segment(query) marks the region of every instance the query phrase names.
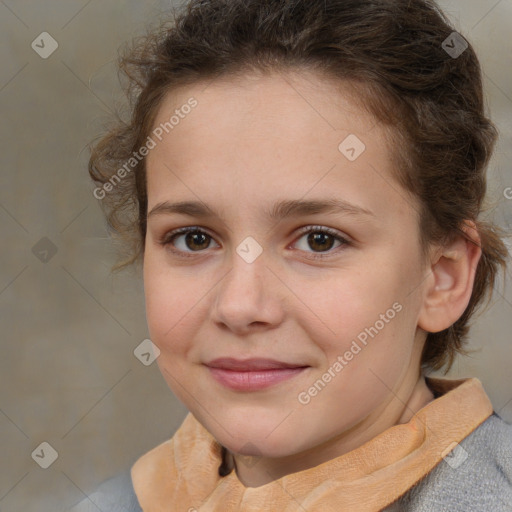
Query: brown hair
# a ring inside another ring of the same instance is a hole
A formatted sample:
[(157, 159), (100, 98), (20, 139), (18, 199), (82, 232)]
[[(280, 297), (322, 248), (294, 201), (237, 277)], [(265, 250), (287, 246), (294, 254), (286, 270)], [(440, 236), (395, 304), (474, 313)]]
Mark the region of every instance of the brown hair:
[(487, 293), (491, 297), (499, 267), (505, 270), (508, 252), (500, 237), (505, 234), (499, 227), (479, 219), (486, 190), (486, 169), (497, 138), (497, 129), (485, 115), (480, 65), (471, 44), (459, 55), (448, 54), (444, 40), (454, 47), (453, 28), (434, 2), (425, 0), (191, 0), (170, 19), (130, 46), (120, 60), (120, 67), (128, 79), (127, 91), (132, 114), (129, 123), (120, 122), (93, 145), (89, 166), (90, 175), (99, 187), (109, 187), (101, 201), (111, 233), (126, 247), (126, 258), (113, 268), (118, 269), (140, 261), (144, 253), (147, 206), (145, 157), (119, 180), (119, 170), (146, 141), (163, 98), (171, 89), (205, 80), (232, 76), (250, 71), (313, 70), (335, 80), (356, 86), (361, 103), (384, 125), (390, 127), (390, 147), (396, 170), (396, 179), (419, 203), (421, 248), (426, 257), (431, 243), (443, 243), (458, 235), (467, 236), (460, 230), (466, 220), (475, 221), (480, 236), (482, 252), (470, 301), (462, 316), (449, 328), (437, 333), (428, 333), (421, 364), (426, 369), (450, 368), (456, 352), (469, 353), (463, 347), (469, 328), (468, 321)]

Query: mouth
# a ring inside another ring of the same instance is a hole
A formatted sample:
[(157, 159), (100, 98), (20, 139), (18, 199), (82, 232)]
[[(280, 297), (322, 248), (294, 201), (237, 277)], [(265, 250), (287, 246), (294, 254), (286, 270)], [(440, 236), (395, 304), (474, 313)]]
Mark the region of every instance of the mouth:
[(304, 372), (309, 366), (300, 364), (290, 363), (268, 359), (260, 359), (238, 360), (231, 358), (220, 358), (206, 364), (213, 378), (222, 385), (231, 389), (239, 391), (255, 391), (267, 388), (292, 378)]

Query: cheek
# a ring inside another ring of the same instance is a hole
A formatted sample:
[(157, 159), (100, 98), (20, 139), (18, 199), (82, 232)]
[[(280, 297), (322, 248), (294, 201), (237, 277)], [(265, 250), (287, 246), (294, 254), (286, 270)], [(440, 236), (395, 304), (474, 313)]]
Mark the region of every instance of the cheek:
[(193, 346), (193, 342), (209, 313), (209, 290), (214, 285), (206, 278), (199, 278), (196, 270), (190, 270), (183, 268), (171, 268), (165, 262), (165, 258), (149, 253), (144, 262), (144, 287), (146, 311), (146, 317), (150, 338), (162, 352), (159, 359), (167, 361), (173, 366), (185, 357), (194, 357), (198, 348)]
[(179, 400), (187, 406), (187, 393), (194, 392), (194, 380), (189, 368), (185, 362), (191, 357), (190, 353), (193, 349), (191, 342), (198, 324), (196, 317), (198, 308), (193, 308), (190, 303), (193, 298), (187, 297), (185, 285), (180, 279), (176, 279), (164, 272), (154, 272), (149, 266), (145, 271), (144, 280), (144, 285), (146, 300), (146, 318), (151, 341), (158, 347), (160, 353), (156, 361), (160, 371), (168, 386)]
[(188, 304), (192, 298), (187, 295), (188, 286), (181, 279), (177, 279), (159, 263), (153, 255), (147, 254), (144, 263), (144, 288), (146, 311), (146, 318), (151, 339), (160, 349), (172, 339), (176, 339), (176, 334), (186, 323), (188, 317), (187, 313), (192, 307)]
[(386, 273), (372, 265), (365, 266), (368, 271), (344, 270), (343, 273), (319, 286), (312, 286), (300, 291), (305, 298), (306, 304), (311, 305), (312, 314), (308, 313), (307, 318), (313, 319), (303, 326), (310, 332), (314, 332), (311, 327), (315, 321), (318, 337), (311, 335), (319, 343), (327, 357), (327, 363), (331, 364), (340, 356), (346, 356), (350, 366), (369, 365), (375, 361), (378, 366), (398, 369), (400, 362), (397, 357), (409, 358), (415, 331), (415, 308), (410, 302), (409, 287), (405, 285), (408, 278), (388, 265)]
[(371, 271), (366, 272), (353, 268), (345, 268), (334, 273), (326, 279), (316, 283), (306, 282), (301, 286), (300, 281), (296, 281), (294, 289), (308, 307), (307, 315), (303, 318), (310, 318), (318, 324), (325, 338), (332, 338), (335, 345), (348, 338), (355, 336), (366, 327), (371, 326), (379, 319), (379, 315), (389, 309), (397, 298), (392, 283), (371, 273)]

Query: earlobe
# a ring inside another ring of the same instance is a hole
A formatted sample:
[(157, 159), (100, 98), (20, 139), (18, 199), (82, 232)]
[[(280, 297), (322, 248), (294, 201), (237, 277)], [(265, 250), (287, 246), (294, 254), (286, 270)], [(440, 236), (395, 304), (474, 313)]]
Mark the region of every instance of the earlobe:
[(481, 256), (480, 237), (473, 221), (466, 221), (462, 229), (470, 240), (461, 235), (457, 237), (445, 247), (439, 249), (432, 258), (430, 267), (431, 277), (428, 283), (418, 321), (418, 327), (428, 332), (439, 332), (453, 325), (462, 315), (470, 300), (478, 262)]

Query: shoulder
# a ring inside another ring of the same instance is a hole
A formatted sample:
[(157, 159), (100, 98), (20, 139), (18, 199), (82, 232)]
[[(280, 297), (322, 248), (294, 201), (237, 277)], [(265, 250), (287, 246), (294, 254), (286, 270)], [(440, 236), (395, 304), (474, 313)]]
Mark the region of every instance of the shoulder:
[(101, 483), (92, 493), (72, 507), (66, 512), (97, 512), (100, 510), (107, 512), (142, 512), (133, 488), (130, 472), (125, 471)]
[(483, 510), (491, 510), (495, 512), (512, 512), (512, 426), (504, 421), (495, 411), (492, 415), (457, 445), (452, 450), (440, 463), (402, 497), (396, 504), (401, 506), (400, 510), (415, 512), (431, 512), (445, 510), (452, 512), (479, 512)]

